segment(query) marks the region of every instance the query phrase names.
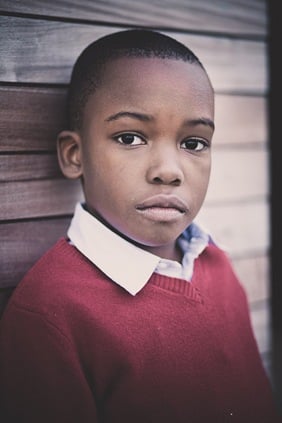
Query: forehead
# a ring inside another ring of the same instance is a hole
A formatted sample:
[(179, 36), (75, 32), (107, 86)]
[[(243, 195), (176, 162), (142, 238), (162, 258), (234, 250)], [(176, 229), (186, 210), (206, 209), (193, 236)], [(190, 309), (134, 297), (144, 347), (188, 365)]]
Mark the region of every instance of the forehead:
[(95, 100), (90, 102), (100, 107), (129, 106), (139, 107), (147, 109), (150, 107), (169, 107), (175, 110), (182, 107), (198, 109), (200, 113), (213, 119), (214, 107), (214, 96), (212, 87), (208, 78), (204, 70), (197, 64), (174, 59), (122, 57), (124, 58), (113, 59), (105, 64), (99, 85), (93, 96)]

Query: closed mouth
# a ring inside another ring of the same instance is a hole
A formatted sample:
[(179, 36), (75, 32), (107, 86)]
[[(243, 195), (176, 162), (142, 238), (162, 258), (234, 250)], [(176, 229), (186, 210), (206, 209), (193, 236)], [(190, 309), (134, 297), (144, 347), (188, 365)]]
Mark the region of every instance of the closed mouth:
[(186, 204), (177, 196), (173, 195), (168, 195), (161, 194), (153, 196), (152, 196), (146, 199), (136, 206), (136, 210), (143, 211), (149, 209), (160, 209), (175, 210), (183, 214), (187, 212), (188, 208)]
[(188, 208), (186, 204), (177, 196), (173, 195), (168, 195), (160, 194), (148, 198), (136, 206), (136, 210), (144, 217), (150, 221), (157, 223), (174, 223), (181, 219), (186, 212), (188, 212)]

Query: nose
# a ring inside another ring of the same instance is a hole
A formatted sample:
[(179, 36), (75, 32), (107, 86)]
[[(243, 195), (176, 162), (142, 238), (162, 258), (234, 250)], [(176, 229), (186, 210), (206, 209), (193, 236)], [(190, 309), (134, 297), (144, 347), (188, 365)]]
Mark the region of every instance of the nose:
[(147, 179), (149, 183), (154, 184), (173, 185), (177, 186), (181, 185), (184, 179), (184, 175), (178, 155), (180, 153), (173, 149), (165, 148), (150, 153), (150, 164), (147, 171)]

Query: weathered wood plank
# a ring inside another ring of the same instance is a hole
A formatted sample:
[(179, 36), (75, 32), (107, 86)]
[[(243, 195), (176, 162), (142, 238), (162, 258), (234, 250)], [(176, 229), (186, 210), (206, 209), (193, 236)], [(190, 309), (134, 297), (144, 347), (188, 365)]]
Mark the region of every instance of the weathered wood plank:
[(59, 88), (49, 88), (12, 87), (0, 87), (1, 104), (0, 117), (0, 151), (38, 151), (51, 150), (55, 151), (56, 147), (56, 137), (58, 132), (65, 127), (66, 120), (65, 116), (66, 90)]
[[(56, 151), (56, 137), (59, 131), (66, 128), (65, 108), (66, 96), (66, 89), (62, 88), (19, 87), (1, 86), (0, 91), (1, 102), (0, 119), (0, 151)], [(265, 97), (218, 95), (216, 97), (215, 118), (216, 128), (213, 140), (214, 149), (224, 146), (231, 147), (257, 144), (262, 143), (266, 144), (267, 138), (267, 101)]]
[[(0, 55), (5, 58), (0, 69), (0, 81), (15, 82), (65, 83), (69, 81), (72, 66), (75, 60), (84, 47), (97, 38), (114, 31), (113, 29), (101, 26), (85, 25), (15, 17), (2, 17), (0, 19), (0, 24), (3, 37), (0, 46)], [(201, 59), (207, 69), (216, 92), (224, 92), (265, 94), (268, 86), (267, 75), (267, 67), (266, 42), (260, 41), (251, 41), (228, 38), (224, 39), (214, 37), (191, 35), (180, 33), (172, 33), (178, 40), (190, 46)]]
[(58, 216), (67, 214), (72, 212), (76, 201), (82, 200), (82, 191), (79, 181), (73, 181), (63, 178), (54, 180), (36, 180), (24, 182), (8, 182), (0, 183), (0, 195), (1, 201), (0, 216), (0, 220), (6, 220), (26, 218), (50, 216)]
[(247, 34), (263, 36), (267, 33), (266, 6), (266, 1), (247, 0), (241, 3), (239, 8), (237, 0), (227, 1), (208, 2), (204, 0), (177, 0), (173, 2), (165, 0), (142, 0), (112, 0), (108, 1), (100, 0), (82, 0), (78, 2), (74, 0), (45, 2), (45, 0), (27, 0), (23, 1), (1, 0), (1, 9), (6, 11), (13, 12), (29, 13), (39, 15), (91, 20), (96, 21), (121, 24), (142, 25), (157, 27), (169, 27), (169, 28), (200, 31), (200, 30), (239, 34)]
[(261, 301), (270, 298), (271, 294), (269, 284), (269, 257), (266, 253), (261, 255), (250, 256), (246, 256), (239, 258), (232, 258), (233, 267), (245, 290), (247, 295), (248, 299), (250, 305), (255, 302)]
[(0, 182), (21, 181), (57, 178), (64, 177), (61, 172), (59, 166), (56, 153), (52, 153), (48, 154), (10, 154), (0, 155)]
[(0, 226), (0, 288), (16, 286), (26, 272), (44, 252), (54, 244), (61, 236), (65, 236), (71, 218), (62, 218), (58, 219), (40, 220), (2, 224)]
[(207, 194), (206, 200), (209, 204), (220, 201), (243, 201), (247, 199), (252, 199), (262, 197), (267, 197), (269, 190), (269, 168), (268, 170), (269, 155), (267, 151), (261, 148), (255, 149), (246, 149), (228, 150), (214, 150), (212, 154), (212, 167), (210, 183)]
[(268, 124), (267, 120), (268, 112), (268, 103), (266, 97), (248, 96), (237, 96), (219, 95), (219, 94), (215, 96), (215, 121), (216, 127), (213, 139), (214, 149), (218, 146), (247, 145), (247, 144), (262, 143), (266, 144), (268, 139)]
[(264, 252), (268, 252), (270, 244), (269, 209), (269, 204), (265, 201), (242, 202), (226, 203), (209, 206), (208, 203), (204, 205), (196, 220), (213, 235), (214, 240), (221, 246), (231, 255), (238, 258), (242, 257), (250, 252), (254, 255)]

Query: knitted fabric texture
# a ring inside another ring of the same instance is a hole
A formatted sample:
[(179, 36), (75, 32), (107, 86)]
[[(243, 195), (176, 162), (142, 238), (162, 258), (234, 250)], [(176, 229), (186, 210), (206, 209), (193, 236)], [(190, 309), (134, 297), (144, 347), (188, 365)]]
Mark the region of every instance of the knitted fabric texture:
[(246, 297), (224, 253), (214, 245), (208, 246), (195, 262), (192, 283), (154, 273), (144, 288), (136, 296), (132, 296), (108, 278), (66, 240), (61, 238), (30, 270), (14, 292), (1, 321), (0, 356), (1, 375), (0, 380), (1, 416), (6, 415), (8, 422), (51, 423), (93, 423), (98, 422), (113, 423), (185, 423), (212, 422), (269, 423), (279, 421), (275, 414), (270, 384), (263, 368), (255, 339), (251, 328)]

